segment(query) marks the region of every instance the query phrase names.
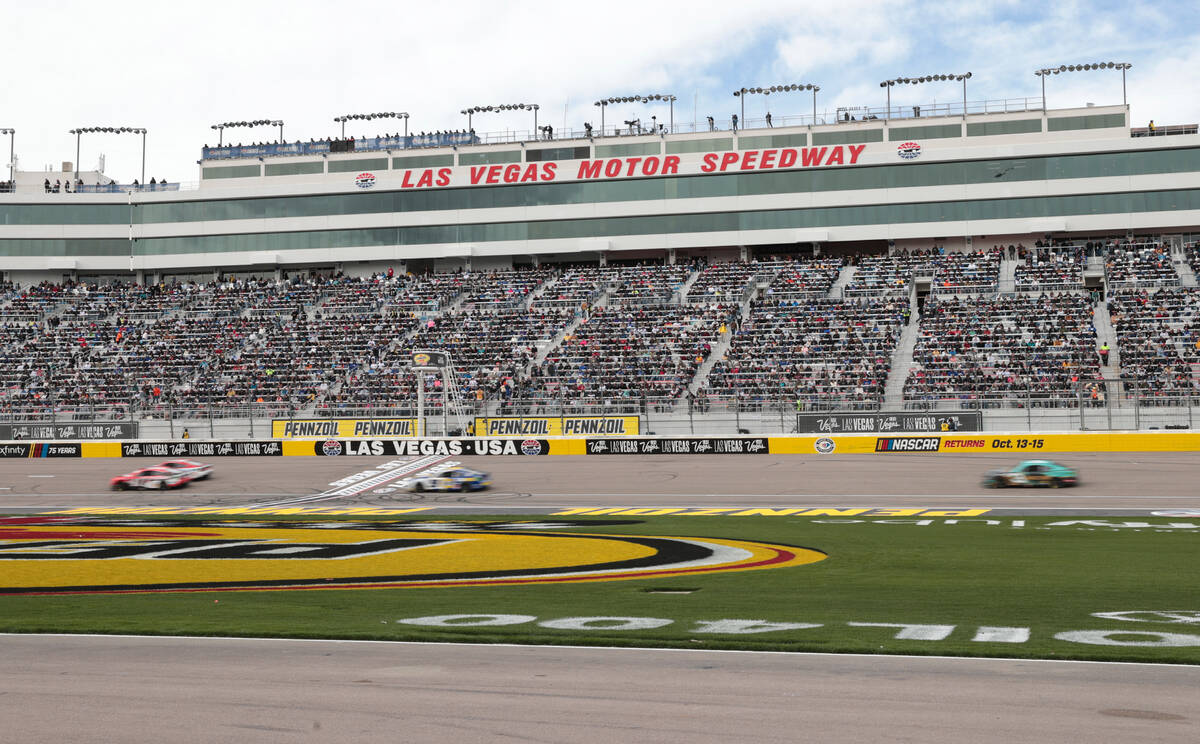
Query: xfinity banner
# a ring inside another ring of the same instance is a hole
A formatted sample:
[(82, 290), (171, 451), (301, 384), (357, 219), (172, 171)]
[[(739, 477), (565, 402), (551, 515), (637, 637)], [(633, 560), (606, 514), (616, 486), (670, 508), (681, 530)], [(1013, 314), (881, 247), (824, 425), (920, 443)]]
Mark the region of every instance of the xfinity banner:
[(98, 423), (10, 423), (0, 424), (0, 440), (95, 440), (136, 439), (138, 435), (138, 424), (131, 422), (100, 422)]
[(764, 438), (671, 438), (649, 439), (586, 439), (586, 450), (588, 455), (642, 455), (646, 454), (663, 455), (686, 454), (768, 454), (768, 439)]
[(856, 433), (945, 432), (982, 431), (982, 412), (972, 412), (934, 413), (930, 414), (909, 412), (893, 413), (849, 413), (797, 414), (796, 433)]

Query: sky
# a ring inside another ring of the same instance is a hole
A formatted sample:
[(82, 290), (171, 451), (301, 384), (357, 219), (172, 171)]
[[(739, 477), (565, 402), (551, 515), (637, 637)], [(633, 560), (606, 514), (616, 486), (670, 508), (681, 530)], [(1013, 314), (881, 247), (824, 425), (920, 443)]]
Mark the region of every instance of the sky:
[[(195, 182), (202, 144), (216, 144), (215, 122), (282, 118), (288, 141), (338, 135), (338, 114), (389, 111), (410, 112), (410, 132), (466, 128), (465, 107), (509, 103), (539, 103), (539, 124), (580, 129), (584, 120), (599, 125), (597, 98), (658, 93), (674, 93), (676, 124), (711, 115), (723, 123), (740, 110), (735, 89), (793, 83), (817, 83), (819, 112), (843, 106), (885, 106), (884, 79), (970, 71), (969, 101), (1041, 97), (1037, 68), (1096, 62), (1131, 62), (1126, 87), (1134, 126), (1200, 122), (1200, 3), (1171, 1), (1133, 5), (1127, 2), (1021, 1), (801, 0), (544, 2), (532, 0), (429, 2), (356, 0), (352, 3), (251, 1), (0, 0), (6, 73), (0, 76), (0, 127), (13, 127), (20, 170), (38, 170), (76, 159), (73, 127), (124, 126), (147, 128), (146, 177)], [(1121, 103), (1121, 72), (1104, 70), (1055, 75), (1046, 82), (1049, 109)], [(135, 135), (87, 134), (81, 140), (80, 168), (94, 170), (102, 153), (108, 174), (125, 183), (141, 175), (141, 138)], [(748, 97), (746, 117), (808, 115), (812, 107), (811, 92)], [(961, 100), (961, 84), (950, 82), (893, 88), (892, 105), (923, 105)], [(532, 128), (527, 111), (481, 114), (473, 122), (477, 133)], [(606, 123), (669, 116), (665, 106), (622, 104), (607, 107)], [(347, 135), (373, 135), (402, 127), (389, 121), (348, 125)], [(275, 129), (226, 131), (226, 139), (246, 142), (276, 138)]]

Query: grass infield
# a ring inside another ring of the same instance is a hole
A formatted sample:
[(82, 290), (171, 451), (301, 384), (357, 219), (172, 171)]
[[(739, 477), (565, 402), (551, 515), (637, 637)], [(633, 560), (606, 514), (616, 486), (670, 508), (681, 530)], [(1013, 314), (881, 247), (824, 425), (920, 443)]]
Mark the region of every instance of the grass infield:
[[(1200, 592), (1190, 572), (1200, 565), (1200, 528), (1181, 527), (1190, 520), (1163, 518), (1009, 518), (986, 520), (729, 517), (641, 517), (633, 524), (588, 526), (588, 518), (563, 518), (578, 525), (561, 531), (610, 534), (734, 538), (812, 548), (829, 554), (825, 560), (802, 566), (646, 580), (626, 580), (546, 585), (343, 590), (257, 591), (65, 596), (0, 596), (0, 631), (305, 637), (392, 640), (636, 646), (831, 652), (954, 655), (1200, 663)], [(436, 627), (401, 623), (400, 619), (461, 615), (531, 615), (537, 619), (510, 625)], [(748, 633), (700, 633), (704, 622), (729, 619), (819, 625)], [(656, 618), (660, 627), (620, 630), (593, 621), (585, 630), (557, 620), (592, 617)], [(916, 629), (851, 623), (939, 626)], [(463, 522), (514, 518), (473, 516)], [(1112, 618), (1092, 613), (1142, 613)]]

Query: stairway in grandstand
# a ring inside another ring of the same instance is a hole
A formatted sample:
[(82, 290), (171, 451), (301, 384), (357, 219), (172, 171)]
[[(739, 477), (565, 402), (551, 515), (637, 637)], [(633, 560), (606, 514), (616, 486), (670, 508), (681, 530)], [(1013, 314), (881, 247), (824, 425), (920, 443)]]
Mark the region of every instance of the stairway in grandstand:
[(1100, 371), (1103, 377), (1113, 379), (1120, 377), (1121, 372), (1120, 363), (1120, 350), (1118, 345), (1115, 331), (1105, 302), (1099, 302), (1094, 307), (1093, 323), (1096, 329), (1097, 337), (1096, 341), (1097, 349), (1102, 345), (1107, 342), (1110, 348), (1108, 364), (1100, 367)]
[(908, 325), (903, 327), (897, 346), (892, 356), (891, 365), (884, 392), (883, 409), (889, 411), (901, 410), (903, 406), (903, 398), (904, 386), (913, 363), (913, 354), (918, 336), (919, 324), (915, 306)]
[(844, 289), (850, 282), (859, 269), (855, 266), (844, 266), (841, 270), (835, 282), (831, 285), (828, 297), (831, 299), (840, 299), (843, 297)]
[(1015, 291), (1015, 277), (1016, 269), (1020, 262), (1019, 260), (1015, 259), (1002, 258), (1001, 262), (997, 288), (1000, 293), (1010, 293)]
[(690, 290), (700, 276), (702, 269), (694, 269), (677, 291), (671, 300), (683, 303), (691, 300), (687, 296)]
[[(724, 358), (731, 345), (733, 336), (732, 329), (729, 329), (717, 339), (707, 359), (698, 367), (692, 380), (687, 387), (684, 395), (685, 399), (687, 392), (695, 393), (702, 389), (710, 372), (717, 362)], [(742, 306), (748, 308), (748, 302)], [(746, 317), (742, 317), (742, 322), (745, 322)]]
[(1173, 267), (1179, 275), (1183, 287), (1198, 287), (1196, 275), (1188, 262), (1178, 257), (1173, 260)]

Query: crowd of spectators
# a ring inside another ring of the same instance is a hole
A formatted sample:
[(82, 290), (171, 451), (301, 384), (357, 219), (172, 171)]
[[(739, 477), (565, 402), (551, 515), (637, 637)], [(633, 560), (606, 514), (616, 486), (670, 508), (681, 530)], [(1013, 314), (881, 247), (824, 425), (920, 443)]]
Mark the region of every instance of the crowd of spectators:
[(1083, 287), (1083, 272), (1085, 265), (1084, 248), (1075, 246), (1036, 246), (1034, 250), (1021, 252), (1025, 255), (1015, 269), (1015, 290), (1020, 291), (1056, 291), (1070, 289), (1079, 289)]
[(1197, 375), (1200, 371), (1200, 290), (1193, 288), (1163, 288), (1158, 290), (1124, 289), (1111, 293), (1107, 305), (1116, 337), (1122, 376), (1137, 380), (1139, 398), (1144, 402), (1195, 394), (1200, 391)]
[(1179, 286), (1180, 278), (1173, 265), (1169, 248), (1159, 240), (1148, 242), (1123, 242), (1105, 246), (1105, 264), (1106, 284), (1110, 289), (1137, 286)]
[(907, 315), (908, 299), (890, 298), (873, 298), (843, 302), (826, 299), (753, 301), (748, 318), (734, 333), (727, 354), (715, 364), (706, 381), (703, 398), (734, 401), (741, 410), (756, 409), (773, 400), (795, 400), (802, 409), (818, 409), (834, 407), (875, 408), (881, 402), (895, 347)]
[(998, 286), (1002, 253), (998, 248), (987, 251), (951, 252), (935, 257), (932, 263), (933, 271), (933, 285), (937, 291), (945, 293), (988, 293), (997, 291)]
[(944, 402), (970, 407), (1033, 406), (1053, 407), (1077, 405), (1079, 384), (1099, 379), (1098, 343), (1093, 322), (1093, 307), (1087, 295), (1066, 292), (998, 297), (935, 298), (927, 303), (920, 321), (911, 370), (903, 388), (907, 407), (922, 407)]

